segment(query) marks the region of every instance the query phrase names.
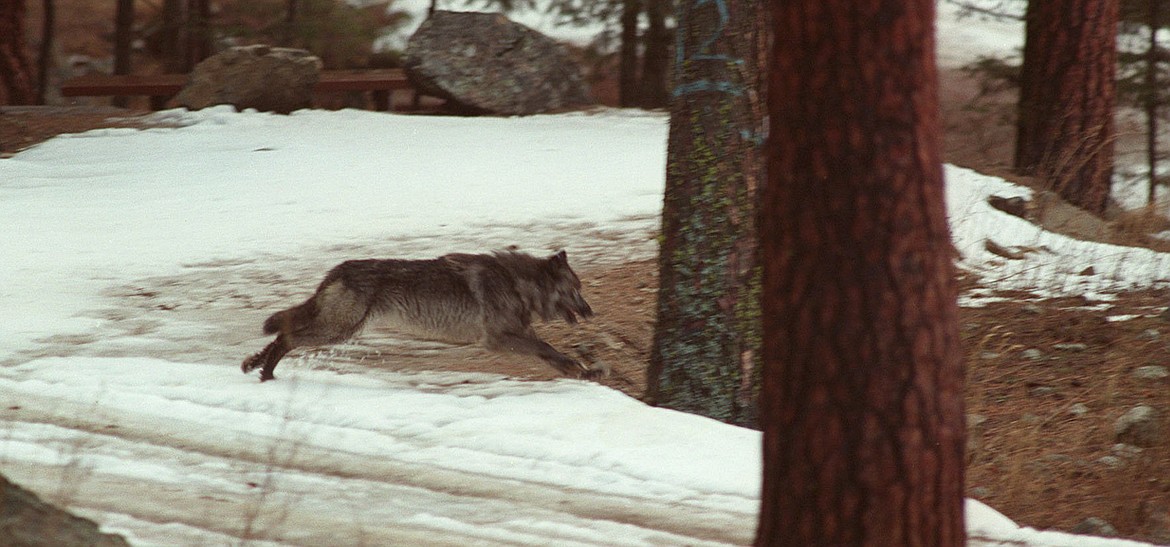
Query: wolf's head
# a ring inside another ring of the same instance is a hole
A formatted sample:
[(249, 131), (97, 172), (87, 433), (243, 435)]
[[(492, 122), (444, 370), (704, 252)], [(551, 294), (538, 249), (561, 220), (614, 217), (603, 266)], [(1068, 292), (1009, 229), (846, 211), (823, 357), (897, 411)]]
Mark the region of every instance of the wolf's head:
[(581, 294), (581, 283), (579, 278), (568, 264), (566, 251), (562, 250), (545, 259), (545, 282), (546, 286), (542, 298), (540, 314), (544, 321), (559, 317), (570, 323), (576, 323), (578, 316), (588, 318), (593, 315), (593, 311)]

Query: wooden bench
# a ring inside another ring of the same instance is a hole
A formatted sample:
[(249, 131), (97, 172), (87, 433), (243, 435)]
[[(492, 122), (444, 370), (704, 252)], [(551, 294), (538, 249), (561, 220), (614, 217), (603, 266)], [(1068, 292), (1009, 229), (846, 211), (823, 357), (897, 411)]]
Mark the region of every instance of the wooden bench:
[[(166, 102), (183, 88), (189, 79), (187, 74), (141, 75), (118, 75), (88, 74), (63, 81), (60, 94), (65, 97), (100, 96), (150, 96), (152, 110), (162, 110)], [(315, 93), (359, 91), (372, 93), (375, 108), (384, 111), (391, 110), (390, 96), (393, 91), (412, 89), (403, 71), (396, 69), (323, 71), (314, 89)]]

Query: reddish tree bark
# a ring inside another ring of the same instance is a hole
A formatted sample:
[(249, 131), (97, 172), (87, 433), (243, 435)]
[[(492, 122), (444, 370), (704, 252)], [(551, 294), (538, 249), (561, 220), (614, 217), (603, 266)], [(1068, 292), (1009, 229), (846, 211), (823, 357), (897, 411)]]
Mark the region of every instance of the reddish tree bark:
[(33, 104), (36, 97), (33, 75), (34, 71), (25, 51), (25, 19), (26, 11), (25, 0), (2, 0), (0, 4), (0, 103), (19, 105)]
[(940, 139), (933, 29), (935, 0), (772, 0), (773, 57), (767, 79), (770, 129), (759, 219), (762, 267), (763, 369), (760, 418), (764, 434), (764, 473), (757, 545), (962, 546), (966, 537), (963, 516), (964, 417), (956, 299), (940, 159)]
[(1039, 176), (1050, 187), (1071, 203), (1098, 214), (1104, 212), (1111, 185), (1115, 133), (1113, 117), (1116, 101), (1116, 33), (1119, 11), (1118, 0), (1029, 0), (1026, 14), (1026, 36), (1021, 74), (1015, 169), (1022, 174)]

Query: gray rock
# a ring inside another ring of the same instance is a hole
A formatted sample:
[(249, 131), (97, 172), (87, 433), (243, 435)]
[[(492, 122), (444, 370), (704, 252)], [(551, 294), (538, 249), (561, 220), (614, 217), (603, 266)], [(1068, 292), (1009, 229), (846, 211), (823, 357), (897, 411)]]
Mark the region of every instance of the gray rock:
[(969, 430), (981, 428), (988, 420), (986, 415), (975, 413), (968, 413), (966, 416), (966, 425)]
[(1034, 348), (1030, 348), (1022, 351), (1021, 356), (1026, 359), (1033, 360), (1038, 360), (1043, 358), (1044, 354), (1039, 350)]
[(591, 104), (578, 64), (572, 60), (564, 47), (541, 33), (509, 20), (502, 14), (437, 11), (423, 23), (409, 40), (403, 58), (404, 69), (412, 84), (422, 93), (446, 99), (456, 108), (467, 112), (507, 115), (526, 115), (577, 107)]
[(1113, 454), (1120, 457), (1133, 458), (1140, 456), (1144, 449), (1140, 447), (1123, 443), (1116, 443), (1110, 448)]
[(241, 110), (248, 108), (285, 114), (312, 106), (313, 88), (320, 76), (321, 60), (305, 50), (254, 45), (230, 48), (204, 60), (195, 67), (188, 84), (175, 98), (174, 104), (194, 110), (220, 104), (230, 104)]
[(1087, 344), (1081, 343), (1056, 343), (1058, 344), (1053, 344), (1053, 348), (1060, 351), (1081, 352), (1087, 350), (1088, 348)]
[(1073, 415), (1078, 417), (1083, 416), (1091, 411), (1088, 406), (1082, 403), (1074, 403), (1068, 409), (1069, 413)]
[(1070, 531), (1075, 534), (1080, 534), (1109, 537), (1114, 537), (1118, 535), (1118, 531), (1109, 523), (1103, 519), (1096, 517), (1089, 517), (1073, 527)]
[(29, 547), (71, 547), (75, 546), (112, 547), (130, 546), (122, 536), (101, 533), (97, 524), (92, 521), (72, 515), (45, 502), (32, 492), (10, 482), (0, 474), (0, 544)]
[(1141, 447), (1151, 447), (1160, 444), (1164, 439), (1166, 433), (1165, 426), (1154, 408), (1146, 405), (1142, 405), (1133, 408), (1120, 417), (1115, 423), (1115, 434), (1117, 442), (1134, 445)]
[(1124, 462), (1121, 458), (1114, 456), (1104, 456), (1095, 460), (1102, 465), (1111, 469), (1118, 469), (1124, 466)]
[(1146, 380), (1158, 380), (1170, 377), (1170, 370), (1163, 366), (1150, 365), (1139, 367), (1133, 371), (1133, 376), (1136, 378)]
[(1161, 335), (1159, 330), (1150, 328), (1145, 330), (1136, 337), (1139, 340), (1146, 340), (1151, 341), (1158, 340)]
[(1006, 213), (1022, 218), (1029, 219), (1029, 208), (1030, 202), (1024, 198), (1019, 196), (1007, 198), (999, 196), (993, 195), (988, 197), (988, 204), (997, 209)]

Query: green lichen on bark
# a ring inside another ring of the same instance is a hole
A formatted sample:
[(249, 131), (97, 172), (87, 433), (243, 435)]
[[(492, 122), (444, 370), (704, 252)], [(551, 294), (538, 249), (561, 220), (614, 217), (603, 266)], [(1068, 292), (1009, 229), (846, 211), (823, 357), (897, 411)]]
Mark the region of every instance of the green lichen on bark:
[(751, 136), (759, 134), (759, 93), (729, 93), (720, 89), (752, 89), (753, 72), (744, 73), (742, 60), (716, 63), (683, 62), (678, 72), (680, 80), (726, 83), (676, 98), (672, 108), (661, 247), (658, 316), (648, 376), (647, 399), (654, 404), (704, 415), (738, 425), (755, 426), (759, 372), (760, 318), (759, 312), (760, 272), (756, 259), (755, 215), (758, 183), (762, 174), (759, 142)]

